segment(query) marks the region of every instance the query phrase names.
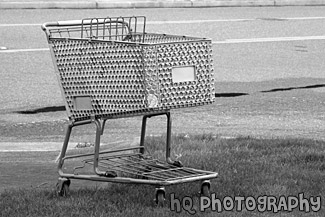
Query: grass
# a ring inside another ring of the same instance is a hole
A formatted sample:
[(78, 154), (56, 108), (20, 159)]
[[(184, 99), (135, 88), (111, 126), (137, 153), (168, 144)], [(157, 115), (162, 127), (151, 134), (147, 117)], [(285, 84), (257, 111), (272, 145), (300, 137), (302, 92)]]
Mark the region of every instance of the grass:
[[(217, 197), (221, 199), (227, 196), (255, 196), (270, 195), (278, 197), (283, 196), (296, 196), (300, 193), (304, 193), (305, 198), (319, 196), (323, 199), (325, 195), (325, 142), (321, 141), (297, 139), (262, 139), (248, 138), (222, 139), (212, 135), (175, 135), (172, 139), (172, 156), (182, 161), (185, 166), (219, 172), (219, 177), (211, 181), (211, 192), (216, 193)], [(13, 158), (11, 153), (4, 156), (0, 156), (2, 162), (8, 162), (0, 170), (5, 180), (14, 179), (18, 176), (24, 178), (19, 182), (24, 183), (36, 182), (34, 185), (24, 185), (13, 182), (0, 193), (0, 216), (162, 216), (188, 216), (189, 214), (185, 211), (178, 213), (170, 211), (170, 194), (174, 193), (176, 198), (183, 198), (187, 196), (194, 198), (194, 207), (197, 211), (196, 216), (275, 216), (325, 216), (325, 211), (305, 213), (296, 209), (292, 212), (283, 211), (275, 214), (270, 211), (260, 213), (256, 211), (250, 212), (246, 210), (239, 212), (223, 212), (219, 214), (210, 210), (203, 212), (198, 212), (199, 200), (198, 190), (200, 186), (197, 182), (166, 187), (167, 198), (166, 207), (162, 208), (156, 208), (153, 201), (154, 193), (154, 187), (138, 185), (111, 184), (103, 186), (93, 182), (72, 180), (70, 195), (65, 198), (57, 197), (54, 186), (57, 179), (55, 172), (56, 166), (53, 160), (58, 153), (25, 153), (19, 157), (19, 153)], [(147, 137), (147, 146), (152, 155), (159, 158), (164, 156), (165, 148), (165, 137)], [(23, 163), (18, 162), (13, 159), (20, 159)]]

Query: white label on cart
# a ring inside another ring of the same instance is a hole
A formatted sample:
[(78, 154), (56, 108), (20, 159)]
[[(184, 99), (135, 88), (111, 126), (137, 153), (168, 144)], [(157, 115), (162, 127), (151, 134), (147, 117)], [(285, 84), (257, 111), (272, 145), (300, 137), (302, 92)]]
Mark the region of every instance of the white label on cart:
[(74, 97), (74, 108), (77, 110), (91, 110), (92, 108), (91, 97), (87, 96), (81, 96), (77, 97)]
[(158, 100), (157, 96), (156, 96), (153, 94), (149, 94), (147, 97), (148, 106), (149, 108), (153, 108), (158, 106)]
[(173, 67), (172, 70), (172, 78), (173, 82), (180, 82), (191, 81), (195, 81), (195, 67), (193, 66), (187, 66), (183, 67)]

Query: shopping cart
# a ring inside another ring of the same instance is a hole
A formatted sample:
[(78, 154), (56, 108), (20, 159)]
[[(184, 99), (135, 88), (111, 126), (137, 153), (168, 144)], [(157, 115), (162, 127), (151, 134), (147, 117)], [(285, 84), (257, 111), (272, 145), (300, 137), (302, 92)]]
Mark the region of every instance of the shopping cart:
[[(74, 21), (51, 22), (43, 24), (42, 28), (46, 33), (55, 69), (59, 82), (70, 122), (67, 129), (58, 164), (59, 180), (57, 186), (59, 195), (66, 195), (69, 189), (70, 179), (79, 179), (108, 182), (147, 184), (156, 186), (156, 202), (162, 205), (165, 197), (165, 186), (201, 180), (201, 193), (208, 196), (210, 188), (210, 179), (217, 177), (217, 173), (184, 167), (182, 163), (171, 159), (171, 109), (182, 108), (209, 104), (214, 102), (214, 79), (212, 63), (212, 41), (205, 38), (149, 33), (145, 32), (146, 18), (142, 16), (127, 17), (90, 18)], [(105, 124), (108, 119), (124, 118), (142, 115), (142, 123), (140, 146), (110, 151), (100, 151), (100, 140), (104, 130)], [(147, 118), (166, 114), (167, 120), (166, 161), (155, 159), (144, 150)], [(73, 127), (93, 123), (96, 127), (94, 153), (66, 156), (67, 149), (71, 133)], [(83, 165), (73, 168), (73, 172), (67, 172), (63, 166), (65, 161), (82, 157)], [(93, 171), (80, 174), (79, 170), (86, 165), (91, 165)]]

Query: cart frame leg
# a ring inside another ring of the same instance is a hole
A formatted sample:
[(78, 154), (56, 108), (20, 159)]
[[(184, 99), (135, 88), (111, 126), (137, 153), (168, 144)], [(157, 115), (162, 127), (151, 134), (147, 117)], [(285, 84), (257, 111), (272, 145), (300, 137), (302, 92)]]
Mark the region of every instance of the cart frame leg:
[(144, 140), (145, 140), (146, 128), (147, 118), (150, 116), (148, 115), (144, 115), (142, 119), (141, 133), (140, 142), (140, 146), (143, 147), (143, 148), (140, 149), (140, 153), (143, 154), (144, 154)]
[(74, 128), (74, 123), (72, 122), (67, 126), (65, 138), (62, 148), (62, 149), (60, 153), (58, 167), (58, 171), (61, 176), (63, 173), (62, 168), (64, 163), (64, 159), (67, 149), (71, 133), (73, 126)]
[[(171, 134), (172, 122), (171, 115), (169, 111), (165, 112), (164, 112), (153, 114), (144, 115), (142, 119), (141, 135), (140, 140), (140, 146), (143, 147), (144, 147), (145, 135), (146, 133), (147, 119), (153, 117), (153, 116), (166, 115), (167, 119), (167, 126), (166, 145), (166, 162), (172, 165), (178, 166), (181, 167), (183, 166), (181, 162), (172, 160), (170, 156), (171, 152)], [(144, 154), (144, 148), (140, 148), (140, 153)]]
[(101, 175), (106, 175), (103, 172), (98, 169), (99, 156), (100, 142), (100, 138), (103, 132), (101, 122), (95, 119), (94, 122), (96, 126), (96, 133), (94, 151), (94, 170), (96, 174)]
[(61, 177), (64, 177), (63, 166), (65, 158), (66, 153), (68, 146), (72, 130), (73, 127), (88, 124), (94, 123), (96, 127), (95, 147), (94, 156), (94, 171), (97, 175), (109, 177), (115, 177), (117, 176), (115, 172), (109, 171), (100, 171), (98, 167), (99, 157), (100, 141), (101, 135), (103, 135), (104, 128), (106, 120), (105, 119), (102, 123), (100, 120), (96, 119), (92, 119), (90, 120), (77, 122), (73, 122), (73, 121), (68, 124), (66, 131), (65, 139), (62, 148), (59, 158), (58, 168), (58, 172)]
[(84, 121), (76, 122), (71, 121), (68, 125), (66, 129), (66, 133), (62, 148), (59, 156), (58, 171), (59, 175), (63, 177), (64, 175), (64, 174), (63, 170), (62, 170), (65, 158), (66, 153), (70, 138), (72, 130), (73, 127), (82, 125), (89, 124), (93, 122), (92, 120), (88, 120)]
[(100, 144), (100, 140), (102, 135), (103, 135), (105, 123), (106, 123), (106, 119), (102, 122), (101, 123), (98, 119), (94, 119), (93, 122), (95, 123), (96, 127), (96, 132), (94, 156), (94, 166), (93, 164), (94, 171), (97, 175), (101, 176), (110, 177), (117, 177), (117, 175), (115, 171), (101, 171), (99, 168), (99, 162)]

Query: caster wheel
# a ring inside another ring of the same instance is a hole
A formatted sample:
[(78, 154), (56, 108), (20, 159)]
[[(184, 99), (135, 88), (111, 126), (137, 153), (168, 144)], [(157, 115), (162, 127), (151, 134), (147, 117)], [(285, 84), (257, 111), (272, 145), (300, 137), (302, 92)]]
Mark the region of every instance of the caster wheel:
[(208, 181), (204, 182), (201, 184), (201, 189), (200, 193), (202, 196), (206, 196), (206, 197), (210, 196), (210, 182)]
[(59, 180), (56, 186), (57, 188), (57, 193), (59, 196), (66, 197), (69, 195), (69, 188), (71, 181), (68, 179), (59, 179)]
[(113, 178), (117, 177), (117, 173), (114, 171), (106, 171), (104, 175), (104, 176), (109, 178)]
[(173, 165), (179, 167), (183, 167), (183, 165), (181, 161), (174, 161)]
[(165, 199), (165, 190), (164, 190), (160, 188), (161, 189), (157, 189), (156, 191), (156, 195), (155, 200), (157, 207), (164, 207)]
[(66, 183), (64, 183), (61, 190), (59, 194), (61, 195), (59, 196), (67, 197), (69, 193), (69, 185)]

